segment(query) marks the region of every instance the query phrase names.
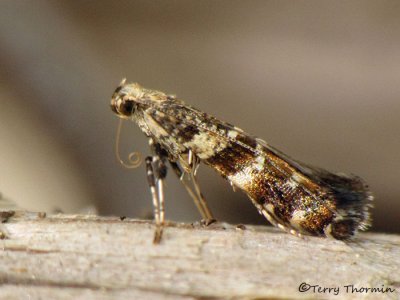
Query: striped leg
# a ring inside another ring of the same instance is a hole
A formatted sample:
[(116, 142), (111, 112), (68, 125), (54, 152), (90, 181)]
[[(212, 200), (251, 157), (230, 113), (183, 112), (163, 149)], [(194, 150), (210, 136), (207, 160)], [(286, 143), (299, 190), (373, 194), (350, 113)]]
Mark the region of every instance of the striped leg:
[(165, 207), (164, 202), (164, 194), (163, 190), (164, 180), (166, 176), (167, 170), (165, 165), (163, 161), (157, 156), (152, 157), (147, 157), (145, 161), (146, 165), (147, 177), (152, 197), (153, 204), (154, 210), (154, 217), (156, 226), (153, 243), (157, 244), (160, 243), (162, 236), (164, 224)]

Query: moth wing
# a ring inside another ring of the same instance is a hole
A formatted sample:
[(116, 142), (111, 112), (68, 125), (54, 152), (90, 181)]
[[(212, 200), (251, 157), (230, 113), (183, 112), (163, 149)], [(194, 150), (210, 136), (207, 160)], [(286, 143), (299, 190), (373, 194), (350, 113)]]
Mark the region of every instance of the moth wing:
[(293, 167), (316, 183), (325, 187), (334, 198), (336, 203), (336, 214), (341, 218), (347, 220), (351, 219), (359, 229), (364, 230), (370, 226), (370, 216), (369, 209), (373, 206), (372, 204), (373, 196), (364, 180), (358, 176), (341, 173), (336, 173), (330, 172), (321, 168), (310, 166), (293, 159), (276, 149), (270, 146), (264, 141), (260, 139), (256, 141), (265, 147), (277, 156), (291, 164)]

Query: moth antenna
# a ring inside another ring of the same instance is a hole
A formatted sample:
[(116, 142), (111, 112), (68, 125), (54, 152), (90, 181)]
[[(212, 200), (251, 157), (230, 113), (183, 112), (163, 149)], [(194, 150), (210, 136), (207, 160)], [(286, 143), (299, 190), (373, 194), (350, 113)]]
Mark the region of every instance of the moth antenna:
[(142, 161), (142, 156), (140, 152), (133, 152), (129, 153), (128, 157), (128, 161), (126, 163), (120, 156), (120, 151), (119, 147), (120, 141), (121, 132), (122, 124), (123, 120), (121, 119), (120, 118), (119, 123), (117, 128), (116, 137), (115, 152), (117, 160), (126, 168), (131, 169), (136, 168), (140, 166)]
[(119, 86), (121, 86), (121, 87), (125, 84), (126, 80), (126, 78), (123, 78), (120, 83)]

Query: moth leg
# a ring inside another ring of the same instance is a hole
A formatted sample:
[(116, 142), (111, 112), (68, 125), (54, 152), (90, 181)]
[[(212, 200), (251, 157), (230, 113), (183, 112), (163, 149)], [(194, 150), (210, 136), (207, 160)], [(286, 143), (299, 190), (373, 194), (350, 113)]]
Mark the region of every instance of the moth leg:
[(194, 155), (192, 151), (190, 149), (189, 152), (189, 158), (188, 156), (189, 165), (191, 166), (189, 174), (199, 200), (199, 205), (204, 213), (205, 217), (206, 218), (203, 217), (205, 225), (206, 224), (210, 224), (214, 222), (215, 220), (202, 193), (198, 182), (196, 177), (197, 171), (200, 165), (200, 161), (198, 157)]
[[(161, 240), (165, 221), (164, 220), (164, 200), (163, 185), (163, 181), (166, 175), (166, 167), (162, 160), (157, 156), (153, 157), (147, 157), (145, 161), (146, 163), (146, 169), (148, 182), (151, 192), (154, 210), (154, 217), (156, 226), (153, 243), (158, 244)], [(154, 169), (152, 168), (154, 164)]]
[(261, 215), (262, 214), (273, 226), (277, 227), (287, 233), (291, 234), (300, 238), (303, 238), (303, 235), (299, 232), (292, 228), (290, 228), (282, 224), (273, 213), (269, 211), (266, 205), (261, 205), (256, 201), (250, 197), (249, 197), (253, 204), (255, 205)]
[(193, 200), (195, 204), (203, 219), (207, 219), (207, 214), (204, 210), (198, 197), (196, 193), (189, 184), (189, 179), (184, 175), (188, 174), (182, 171), (182, 170), (176, 162), (170, 161), (172, 168), (177, 176), (178, 177)]
[[(190, 180), (195, 186), (195, 182), (197, 182), (196, 178), (191, 180), (184, 175), (189, 174), (185, 172), (184, 172), (176, 162), (169, 160), (171, 161), (169, 161), (173, 170), (184, 186), (190, 196), (193, 200), (197, 208), (201, 215), (202, 219), (209, 221), (213, 220), (213, 216), (205, 201), (204, 197), (201, 192), (200, 192), (200, 196), (199, 198), (198, 192), (193, 190), (193, 189), (189, 184)], [(198, 191), (199, 189), (197, 184)]]
[[(164, 188), (164, 181), (166, 177), (167, 173), (167, 168), (165, 164), (168, 154), (165, 150), (161, 148), (160, 144), (155, 142), (151, 137), (149, 140), (149, 145), (151, 149), (154, 154), (153, 157), (150, 157), (150, 163), (147, 164), (151, 174), (152, 172), (154, 177), (149, 179), (149, 186), (154, 186), (152, 193), (156, 226), (156, 229), (154, 239), (154, 243), (158, 244), (161, 240), (163, 229), (165, 222), (165, 211)], [(150, 184), (151, 180), (153, 184)]]
[(205, 218), (206, 224), (213, 221), (211, 220), (214, 220), (214, 218), (202, 193), (201, 192), (199, 184), (197, 180), (197, 178), (194, 171), (192, 172), (190, 172), (190, 177), (196, 192), (198, 200), (198, 209), (200, 206), (200, 208), (203, 212), (204, 216), (203, 214), (202, 216), (204, 220)]
[(274, 226), (277, 227), (285, 232), (298, 237), (301, 238), (304, 236), (299, 232), (292, 228), (284, 225), (275, 217), (275, 215), (266, 208), (263, 206), (260, 211), (261, 211), (262, 215)]

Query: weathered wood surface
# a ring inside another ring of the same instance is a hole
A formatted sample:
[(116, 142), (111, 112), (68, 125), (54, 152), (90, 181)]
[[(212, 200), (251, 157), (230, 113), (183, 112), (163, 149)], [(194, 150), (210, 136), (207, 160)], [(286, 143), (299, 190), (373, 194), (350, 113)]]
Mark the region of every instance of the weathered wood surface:
[[(59, 215), (45, 216), (34, 213), (18, 213), (2, 225), (9, 238), (0, 241), (0, 299), (217, 299), (221, 298), (240, 299), (290, 298), (297, 299), (313, 298), (324, 299), (400, 299), (400, 237), (396, 235), (376, 234), (361, 234), (357, 240), (351, 244), (328, 239), (310, 237), (300, 239), (266, 226), (246, 226), (244, 230), (239, 227), (222, 223), (214, 224), (207, 228), (197, 225), (171, 223), (166, 229), (161, 245), (152, 245), (153, 226), (151, 222), (121, 218), (72, 215)], [(351, 293), (351, 287), (347, 293), (344, 286), (353, 284), (357, 288), (377, 287), (392, 288), (395, 292)], [(300, 292), (299, 287), (302, 282), (327, 288), (339, 287), (338, 296), (333, 290)]]

